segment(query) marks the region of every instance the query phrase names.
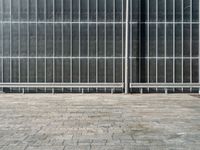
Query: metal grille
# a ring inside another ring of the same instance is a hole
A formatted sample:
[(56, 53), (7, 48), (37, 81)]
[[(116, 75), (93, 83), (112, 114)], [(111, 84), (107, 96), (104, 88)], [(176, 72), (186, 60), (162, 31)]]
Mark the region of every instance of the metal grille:
[[(136, 87), (141, 87), (141, 92), (151, 92), (162, 91), (165, 89), (159, 89), (159, 87), (171, 88), (169, 91), (174, 92), (186, 92), (199, 91), (191, 86), (200, 81), (199, 70), (199, 25), (199, 0), (134, 0), (130, 2), (132, 11), (130, 25), (130, 65), (130, 77), (131, 87), (138, 88)], [(135, 83), (141, 83), (140, 86)], [(137, 15), (136, 10), (140, 13)], [(189, 88), (183, 88), (185, 87), (191, 87)], [(147, 88), (144, 87), (151, 87)]]
[[(15, 83), (16, 88), (26, 83), (36, 83), (35, 87), (42, 85), (46, 87), (62, 86), (67, 88), (57, 89), (57, 91), (67, 92), (80, 91), (80, 88), (74, 90), (68, 87), (92, 87), (91, 91), (106, 91), (106, 87), (123, 88), (123, 47), (124, 39), (123, 35), (124, 31), (123, 13), (124, 9), (124, 0), (49, 0), (1, 0), (1, 59), (1, 80), (4, 86), (8, 87), (14, 84), (4, 84), (7, 83)], [(52, 91), (52, 89), (37, 89), (40, 91)], [(36, 89), (28, 89), (34, 92)], [(95, 89), (101, 87), (104, 89)], [(53, 84), (51, 83), (61, 83), (59, 84)], [(47, 84), (40, 84), (42, 83), (49, 83)], [(67, 82), (71, 84), (66, 85)]]
[(200, 5), (198, 0), (0, 0), (0, 72), (0, 79), (2, 90), (6, 92), (109, 92), (114, 90), (120, 92), (141, 92), (160, 92), (168, 90), (172, 92), (193, 92), (198, 91), (200, 84), (199, 64), (200, 60), (199, 53), (200, 49), (199, 43), (200, 37), (199, 30), (200, 26), (199, 22), (200, 18), (199, 11)]

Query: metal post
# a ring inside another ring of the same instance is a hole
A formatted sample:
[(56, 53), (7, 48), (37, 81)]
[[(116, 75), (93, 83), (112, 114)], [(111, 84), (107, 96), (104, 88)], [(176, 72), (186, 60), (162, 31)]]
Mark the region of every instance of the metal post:
[(84, 88), (82, 88), (82, 94), (84, 94)]
[(143, 94), (143, 88), (140, 89), (140, 94)]
[(129, 0), (126, 0), (126, 26), (125, 41), (125, 94), (128, 94), (129, 92), (129, 46), (128, 48), (129, 40), (128, 42), (129, 38)]
[(111, 91), (111, 94), (114, 94), (114, 89), (112, 87)]
[(165, 88), (165, 94), (168, 94), (168, 90), (169, 89)]
[[(199, 44), (200, 42), (200, 1), (199, 3)], [(199, 45), (199, 84), (200, 82), (200, 43)], [(199, 96), (200, 94), (200, 87), (199, 89)]]

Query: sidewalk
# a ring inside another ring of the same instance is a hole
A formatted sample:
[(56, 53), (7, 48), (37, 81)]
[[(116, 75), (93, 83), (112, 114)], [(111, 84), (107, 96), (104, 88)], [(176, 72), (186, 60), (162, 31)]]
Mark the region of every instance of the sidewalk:
[(101, 150), (108, 149), (113, 150), (152, 149), (176, 149), (180, 148), (185, 149), (199, 149), (200, 145), (200, 98), (188, 95), (168, 94), (170, 95), (160, 94), (142, 95), (104, 94), (91, 94), (87, 95), (81, 94), (27, 94), (23, 95), (19, 94), (0, 94), (0, 149), (5, 150), (68, 150), (75, 149), (85, 150), (89, 149), (96, 150)]

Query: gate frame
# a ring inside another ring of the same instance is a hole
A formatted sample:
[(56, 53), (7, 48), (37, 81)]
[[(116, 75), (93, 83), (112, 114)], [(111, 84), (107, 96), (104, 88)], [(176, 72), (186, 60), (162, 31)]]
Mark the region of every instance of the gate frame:
[(126, 0), (126, 24), (125, 31), (126, 29), (125, 34), (125, 84), (124, 82), (125, 90), (125, 94), (128, 94), (129, 92), (129, 87), (130, 89), (129, 82), (129, 0)]

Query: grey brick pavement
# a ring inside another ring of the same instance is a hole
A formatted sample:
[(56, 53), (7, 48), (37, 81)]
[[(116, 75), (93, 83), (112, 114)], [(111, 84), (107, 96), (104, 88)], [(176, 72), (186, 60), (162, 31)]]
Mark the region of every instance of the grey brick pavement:
[(154, 94), (150, 95), (117, 95), (101, 94), (97, 95), (93, 94), (89, 95), (61, 94), (56, 95), (30, 94), (25, 95), (17, 94), (0, 94), (0, 149), (5, 150), (92, 150), (130, 150), (134, 149), (138, 150), (171, 149), (200, 149), (200, 98), (188, 95), (166, 95), (162, 94), (158, 95)]

